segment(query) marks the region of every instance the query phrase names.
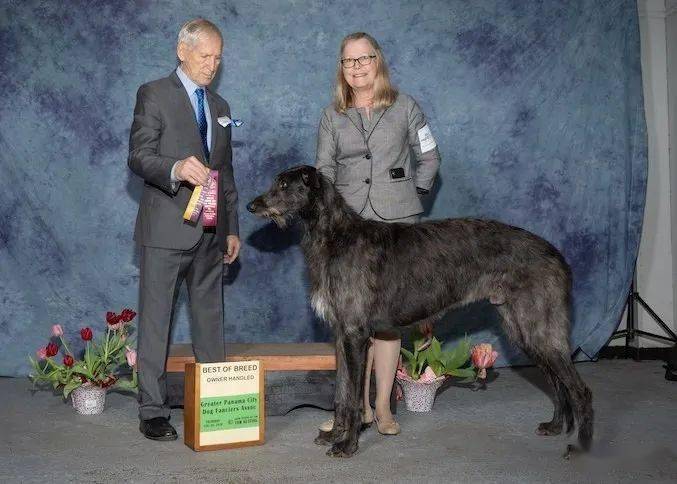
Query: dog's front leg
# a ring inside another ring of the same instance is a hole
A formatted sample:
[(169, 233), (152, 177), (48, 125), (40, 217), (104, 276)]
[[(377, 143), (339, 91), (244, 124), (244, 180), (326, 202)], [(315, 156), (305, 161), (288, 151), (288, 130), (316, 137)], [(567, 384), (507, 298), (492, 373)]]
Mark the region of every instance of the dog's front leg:
[(362, 328), (357, 329), (354, 325), (350, 334), (346, 335), (343, 343), (342, 364), (346, 369), (342, 372), (343, 378), (339, 381), (337, 372), (335, 407), (334, 430), (338, 432), (332, 436), (334, 445), (327, 451), (327, 455), (334, 457), (351, 457), (357, 450), (362, 422), (362, 410), (361, 406), (365, 363), (368, 335)]
[(348, 380), (347, 374), (348, 370), (348, 366), (346, 362), (345, 345), (345, 336), (343, 326), (338, 323), (334, 323), (335, 333), (335, 351), (336, 369), (335, 384), (334, 413), (334, 424), (332, 430), (328, 431), (324, 431), (320, 430), (314, 442), (319, 445), (331, 445), (337, 442), (345, 439), (344, 417), (343, 412), (338, 411), (346, 393), (345, 385)]
[(333, 444), (327, 455), (335, 457), (351, 457), (358, 449), (358, 440), (362, 422), (361, 415), (361, 396), (368, 336), (365, 330), (353, 325), (351, 333), (344, 335), (341, 342), (337, 341), (337, 375), (335, 401), (335, 420), (330, 439)]

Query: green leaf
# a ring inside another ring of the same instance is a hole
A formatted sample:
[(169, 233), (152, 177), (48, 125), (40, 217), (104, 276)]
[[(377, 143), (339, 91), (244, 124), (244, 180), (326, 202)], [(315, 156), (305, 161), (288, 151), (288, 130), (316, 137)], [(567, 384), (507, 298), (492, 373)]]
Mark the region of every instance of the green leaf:
[(431, 348), (431, 352), (433, 356), (436, 360), (439, 360), (441, 356), (442, 352), (441, 345), (439, 341), (434, 337), (433, 336), (432, 342), (430, 348)]
[(408, 361), (415, 361), (416, 359), (412, 353), (406, 349), (405, 348), (401, 348), (401, 353), (406, 357)]
[(408, 366), (408, 372), (411, 378), (413, 379), (417, 379), (418, 377), (418, 375), (416, 371), (417, 366), (415, 361), (412, 361)]
[(465, 339), (455, 347), (453, 351), (449, 352), (446, 358), (445, 363), (445, 367), (447, 370), (456, 369), (464, 365), (468, 360), (470, 356), (470, 345), (469, 340)]
[(82, 384), (79, 379), (74, 379), (72, 380), (66, 384), (63, 390), (63, 394), (64, 398), (67, 398), (70, 393), (75, 389), (79, 387)]
[(430, 366), (433, 371), (437, 376), (441, 376), (444, 372), (444, 368), (441, 362), (433, 362)]
[(134, 378), (130, 380), (126, 379), (119, 379), (113, 386), (113, 388), (128, 391), (138, 392), (137, 384)]
[(473, 380), (475, 376), (475, 372), (474, 369), (470, 368), (462, 368), (460, 369), (455, 369), (449, 370), (448, 369), (447, 374), (458, 377), (464, 378), (473, 378)]

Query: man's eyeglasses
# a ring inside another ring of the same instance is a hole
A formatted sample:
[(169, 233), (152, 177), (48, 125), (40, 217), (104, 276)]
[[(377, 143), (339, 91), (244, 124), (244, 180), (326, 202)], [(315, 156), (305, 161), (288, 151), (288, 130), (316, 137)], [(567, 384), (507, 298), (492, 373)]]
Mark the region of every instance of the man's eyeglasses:
[(352, 58), (341, 58), (340, 62), (343, 68), (351, 68), (355, 66), (356, 62), (361, 66), (365, 66), (370, 64), (375, 57), (376, 59), (376, 55), (366, 55), (360, 57), (356, 59)]

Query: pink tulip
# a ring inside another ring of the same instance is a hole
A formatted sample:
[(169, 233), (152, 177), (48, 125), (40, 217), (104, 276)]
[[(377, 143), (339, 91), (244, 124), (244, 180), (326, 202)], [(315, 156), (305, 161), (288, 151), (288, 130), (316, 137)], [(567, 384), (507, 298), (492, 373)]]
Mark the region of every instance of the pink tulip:
[(396, 373), (396, 377), (405, 380), (411, 380), (411, 377), (408, 375), (407, 371), (403, 368), (398, 368)]
[(422, 383), (431, 383), (437, 379), (437, 375), (434, 372), (431, 367), (427, 366), (424, 371), (420, 376), (419, 380), (418, 381)]
[(497, 358), (498, 354), (495, 350), (494, 352), (491, 344), (485, 343), (474, 346), (471, 353), (471, 359), (473, 364), (478, 370), (478, 378), (482, 379), (486, 378), (486, 369), (492, 367)]
[(64, 334), (62, 326), (58, 324), (56, 324), (52, 326), (52, 336), (56, 337), (60, 337)]
[(396, 377), (402, 379), (407, 380), (411, 380), (411, 378), (408, 373), (403, 363), (403, 360), (401, 354), (398, 359), (398, 363), (396, 373)]
[(46, 351), (46, 347), (41, 347), (38, 351), (37, 349), (36, 355), (39, 360), (43, 360), (46, 359), (47, 356)]
[(126, 346), (126, 351), (125, 355), (127, 360), (128, 365), (131, 367), (135, 367), (137, 359), (137, 354), (136, 350), (130, 348), (130, 347)]

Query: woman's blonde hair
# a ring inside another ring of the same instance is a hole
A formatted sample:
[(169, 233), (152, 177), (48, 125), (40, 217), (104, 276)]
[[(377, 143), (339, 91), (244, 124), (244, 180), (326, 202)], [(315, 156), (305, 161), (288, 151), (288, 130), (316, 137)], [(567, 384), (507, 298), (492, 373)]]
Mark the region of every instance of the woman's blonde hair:
[(357, 32), (349, 35), (344, 38), (341, 43), (339, 53), (339, 59), (337, 68), (335, 92), (334, 99), (334, 105), (336, 112), (345, 113), (346, 109), (354, 105), (353, 93), (351, 88), (345, 79), (341, 62), (344, 49), (347, 43), (354, 40), (365, 39), (370, 43), (374, 51), (376, 67), (376, 75), (374, 83), (374, 89), (373, 108), (376, 109), (389, 107), (393, 104), (397, 97), (397, 91), (392, 85), (390, 81), (388, 70), (382, 51), (378, 43), (373, 37), (366, 33), (362, 32)]

